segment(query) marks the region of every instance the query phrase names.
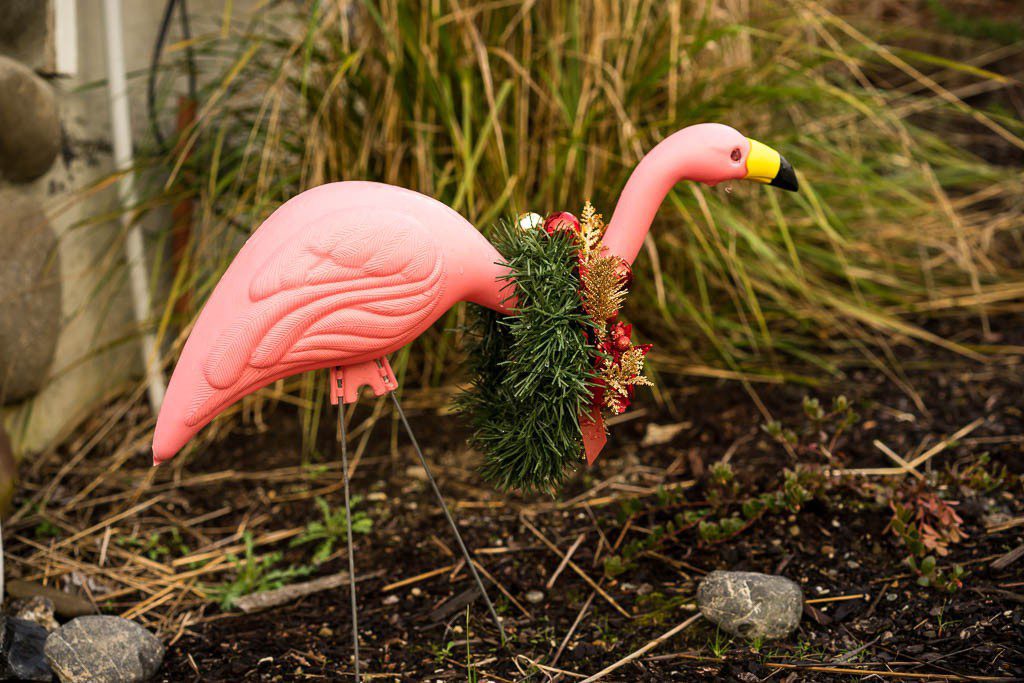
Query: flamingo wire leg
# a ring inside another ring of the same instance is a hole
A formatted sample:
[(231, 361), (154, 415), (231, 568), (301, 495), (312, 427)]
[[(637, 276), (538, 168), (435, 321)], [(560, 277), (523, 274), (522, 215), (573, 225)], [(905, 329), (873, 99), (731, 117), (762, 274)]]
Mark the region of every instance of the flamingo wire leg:
[(474, 562), (463, 540), (457, 526), (439, 489), (413, 432), (394, 392), (391, 393), (395, 408), (407, 432), (426, 474), (428, 480), (438, 500), (446, 518), (452, 530), (470, 571), (485, 601), (491, 615), (498, 629), (503, 646), (506, 642), (506, 637), (503, 626), (483, 583), (475, 567)]
[(356, 683), (360, 682), (360, 665), (356, 578), (354, 563), (353, 534), (351, 520), (351, 509), (349, 479), (349, 469), (347, 455), (347, 448), (346, 429), (344, 415), (344, 404), (340, 403), (338, 408), (340, 433), (340, 448), (344, 487), (344, 498), (346, 513), (348, 562), (349, 568), (349, 581), (351, 604), (351, 614), (354, 660), (354, 673)]

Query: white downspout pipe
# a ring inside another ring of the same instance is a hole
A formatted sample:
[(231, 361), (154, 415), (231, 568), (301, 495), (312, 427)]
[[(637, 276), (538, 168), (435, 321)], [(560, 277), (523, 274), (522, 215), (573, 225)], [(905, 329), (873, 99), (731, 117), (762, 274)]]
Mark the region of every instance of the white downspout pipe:
[[(133, 151), (129, 104), (126, 84), (121, 0), (104, 0), (104, 14), (106, 30), (106, 56), (115, 170), (123, 174), (118, 183), (118, 194), (122, 207), (132, 207), (138, 202), (131, 171), (133, 164)], [(151, 312), (149, 280), (140, 225), (133, 222), (131, 214), (122, 211), (121, 220), (127, 234), (125, 248), (136, 324), (147, 327)], [(166, 382), (161, 365), (158, 346), (153, 331), (143, 332), (141, 347), (145, 368), (149, 402), (154, 415), (159, 411), (166, 391)]]

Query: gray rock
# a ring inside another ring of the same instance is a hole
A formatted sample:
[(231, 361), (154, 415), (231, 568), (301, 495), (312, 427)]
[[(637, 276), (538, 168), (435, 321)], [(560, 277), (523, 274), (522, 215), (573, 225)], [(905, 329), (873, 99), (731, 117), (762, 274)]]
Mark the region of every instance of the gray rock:
[(34, 623), (0, 614), (0, 681), (22, 680), (27, 681), (51, 681), (53, 675), (44, 655), (44, 646), (48, 635), (45, 629)]
[(24, 602), (20, 607), (16, 615), (17, 618), (35, 623), (44, 628), (48, 633), (57, 630), (60, 626), (55, 617), (55, 610), (54, 603), (48, 598), (41, 596), (35, 596)]
[(115, 616), (83, 616), (75, 619), (50, 635), (45, 644), (45, 655), (53, 670), (63, 683), (139, 683), (148, 680), (156, 674), (163, 660), (164, 648), (158, 639), (136, 623)]
[(49, 41), (47, 39), (50, 3), (37, 0), (3, 0), (0, 4), (0, 53), (13, 57), (34, 67), (42, 66), (46, 61), (46, 56)]
[(702, 580), (697, 590), (697, 603), (702, 615), (728, 633), (750, 639), (773, 639), (786, 637), (799, 625), (803, 608), (803, 594), (799, 585), (785, 577), (749, 572), (713, 571)]
[(20, 62), (0, 56), (0, 93), (4, 94), (0, 104), (0, 169), (6, 179), (15, 182), (26, 182), (34, 179), (46, 172), (53, 163), (61, 148), (61, 128), (57, 104), (51, 87)]
[(0, 193), (0, 206), (4, 207), (0, 219), (0, 241), (5, 247), (0, 253), (0, 383), (0, 403), (8, 403), (25, 399), (34, 394), (44, 385), (51, 366), (61, 324), (62, 293), (56, 236), (39, 205), (26, 192), (9, 189)]

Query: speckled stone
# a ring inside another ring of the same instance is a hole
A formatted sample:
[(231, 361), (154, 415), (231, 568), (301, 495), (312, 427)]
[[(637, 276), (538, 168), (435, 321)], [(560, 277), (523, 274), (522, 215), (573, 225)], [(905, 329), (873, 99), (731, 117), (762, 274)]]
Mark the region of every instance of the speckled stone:
[(730, 634), (749, 639), (777, 639), (787, 637), (799, 624), (803, 609), (803, 594), (799, 585), (786, 577), (750, 572), (713, 571), (702, 580), (697, 591), (697, 604), (704, 617)]
[(45, 647), (45, 655), (53, 670), (63, 683), (141, 683), (155, 676), (163, 660), (165, 649), (157, 638), (134, 622), (114, 616), (84, 616), (73, 620), (48, 637)]

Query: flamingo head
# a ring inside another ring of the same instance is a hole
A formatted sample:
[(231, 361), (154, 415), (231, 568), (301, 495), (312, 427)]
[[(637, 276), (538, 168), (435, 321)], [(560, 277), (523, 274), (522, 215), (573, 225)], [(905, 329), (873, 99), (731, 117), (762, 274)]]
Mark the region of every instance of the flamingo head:
[(748, 180), (792, 191), (798, 190), (798, 180), (791, 164), (775, 150), (759, 141), (746, 137), (731, 127), (721, 124), (707, 123), (689, 127), (676, 135), (686, 134), (680, 149), (685, 151), (685, 178), (713, 186), (721, 182), (736, 180)]

